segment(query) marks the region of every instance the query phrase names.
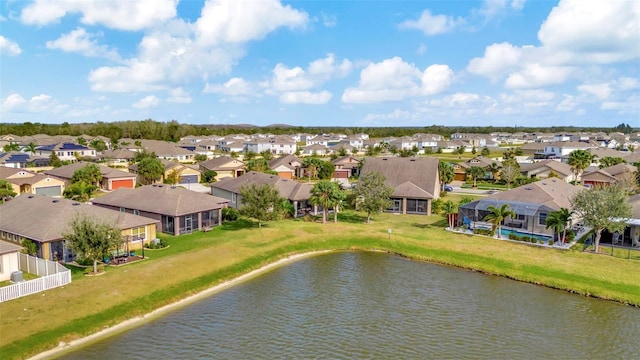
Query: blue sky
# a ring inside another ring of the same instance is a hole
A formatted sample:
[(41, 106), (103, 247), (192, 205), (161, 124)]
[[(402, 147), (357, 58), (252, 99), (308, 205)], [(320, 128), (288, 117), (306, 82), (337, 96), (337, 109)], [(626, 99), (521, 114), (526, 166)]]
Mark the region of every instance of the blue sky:
[(151, 119), (196, 124), (285, 124), (305, 126), (581, 126), (612, 127), (622, 123), (640, 126), (640, 2), (628, 0), (595, 1), (573, 0), (547, 1), (505, 0), (467, 1), (407, 1), (143, 0), (81, 1), (65, 0), (11, 1), (0, 2), (0, 122), (70, 123)]

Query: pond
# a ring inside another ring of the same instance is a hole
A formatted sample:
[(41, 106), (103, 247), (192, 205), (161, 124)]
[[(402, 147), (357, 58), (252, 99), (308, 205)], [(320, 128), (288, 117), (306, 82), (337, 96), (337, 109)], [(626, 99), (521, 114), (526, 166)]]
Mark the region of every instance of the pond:
[(275, 270), (132, 330), (65, 355), (64, 359), (228, 359), (321, 358), (342, 359), (365, 358), (454, 358), (458, 359), (501, 358), (519, 359), (528, 358), (634, 358), (640, 354), (640, 309), (488, 275), (426, 263), (421, 263), (382, 253), (344, 252), (311, 257)]

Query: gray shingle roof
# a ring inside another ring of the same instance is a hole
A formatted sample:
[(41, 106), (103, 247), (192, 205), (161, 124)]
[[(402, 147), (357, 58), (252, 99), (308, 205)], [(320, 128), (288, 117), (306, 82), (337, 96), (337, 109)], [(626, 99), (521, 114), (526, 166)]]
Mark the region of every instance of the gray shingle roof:
[(0, 255), (8, 254), (9, 253), (13, 253), (21, 251), (22, 247), (16, 244), (4, 241), (0, 241)]
[(240, 188), (245, 185), (252, 185), (250, 184), (260, 185), (269, 184), (275, 186), (281, 196), (293, 201), (306, 200), (310, 198), (310, 192), (313, 185), (306, 183), (301, 183), (294, 180), (280, 178), (280, 176), (251, 171), (237, 178), (225, 178), (217, 182), (211, 184), (210, 187), (217, 188), (234, 193), (240, 193)]
[[(428, 194), (429, 198), (433, 198), (439, 185), (438, 159), (429, 157), (403, 158), (379, 158), (369, 157), (364, 160), (364, 164), (361, 170), (361, 174), (376, 172), (380, 173), (386, 177), (386, 183), (395, 189), (394, 196), (409, 197), (417, 194), (414, 188), (407, 186), (405, 183), (409, 182)], [(406, 193), (400, 192), (401, 191), (406, 191)]]
[(173, 216), (178, 216), (222, 208), (224, 204), (228, 203), (228, 200), (206, 194), (199, 193), (191, 191), (179, 186), (161, 185), (148, 185), (133, 189), (121, 188), (101, 197), (92, 200), (93, 204), (128, 208), (158, 214)]
[(487, 199), (493, 199), (508, 202), (512, 201), (522, 203), (527, 203), (547, 206), (555, 211), (561, 208), (571, 209), (572, 207), (570, 200), (577, 192), (582, 190), (583, 187), (570, 184), (560, 179), (553, 178), (549, 178), (521, 186), (514, 189), (488, 196)]
[(56, 199), (40, 195), (29, 195), (18, 197), (0, 205), (0, 229), (42, 242), (53, 241), (62, 239), (62, 234), (68, 230), (68, 224), (77, 216), (81, 214), (96, 218), (107, 222), (113, 226), (123, 229), (143, 226), (156, 223), (156, 220), (144, 217), (81, 203), (65, 199)]
[(228, 156), (223, 156), (211, 159), (198, 163), (203, 168), (209, 170), (217, 171), (222, 170), (241, 169), (245, 169), (245, 163), (241, 161)]
[[(73, 163), (68, 165), (52, 169), (45, 172), (45, 174), (53, 176), (64, 179), (72, 179), (74, 172), (84, 167), (94, 163), (80, 161), (80, 162)], [(135, 177), (135, 175), (121, 170), (115, 169), (104, 165), (98, 164), (94, 164), (98, 166), (103, 177), (107, 179), (122, 178), (130, 178)]]

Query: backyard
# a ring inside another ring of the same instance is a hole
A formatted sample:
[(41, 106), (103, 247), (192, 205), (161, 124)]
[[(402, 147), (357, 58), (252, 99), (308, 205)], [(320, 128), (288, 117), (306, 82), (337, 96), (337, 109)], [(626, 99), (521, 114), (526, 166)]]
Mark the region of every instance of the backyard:
[[(268, 222), (260, 228), (254, 222), (244, 219), (224, 224), (206, 233), (200, 232), (178, 237), (166, 236), (161, 237), (170, 247), (157, 250), (145, 250), (145, 260), (106, 269), (104, 276), (84, 277), (82, 268), (74, 268), (72, 283), (63, 287), (0, 304), (0, 327), (4, 330), (0, 339), (1, 358), (24, 358), (55, 347), (61, 342), (68, 342), (117, 324), (127, 319), (139, 316), (290, 255), (317, 250), (379, 250), (403, 255), (414, 259), (461, 267), (588, 295), (640, 306), (640, 261), (584, 252), (582, 248), (565, 251), (444, 231), (446, 220), (440, 215), (431, 216), (382, 214), (374, 216), (372, 224), (366, 224), (364, 214), (344, 210), (340, 214), (338, 223), (307, 222), (302, 219)], [(456, 195), (450, 193), (445, 200), (458, 201)]]

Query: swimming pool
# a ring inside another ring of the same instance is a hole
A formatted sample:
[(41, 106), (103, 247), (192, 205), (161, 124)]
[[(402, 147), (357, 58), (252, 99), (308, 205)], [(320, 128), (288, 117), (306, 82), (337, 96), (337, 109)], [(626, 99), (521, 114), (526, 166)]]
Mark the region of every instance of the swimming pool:
[(515, 230), (507, 229), (502, 228), (501, 232), (502, 236), (506, 238), (508, 238), (510, 234), (514, 234), (516, 236), (534, 237), (537, 240), (542, 240), (547, 241), (552, 239), (552, 236), (541, 235), (537, 234), (533, 234)]

